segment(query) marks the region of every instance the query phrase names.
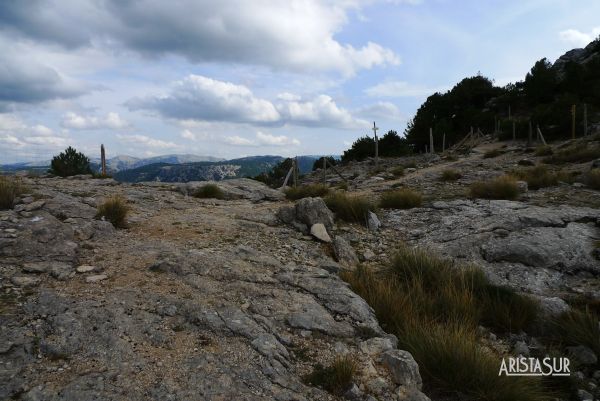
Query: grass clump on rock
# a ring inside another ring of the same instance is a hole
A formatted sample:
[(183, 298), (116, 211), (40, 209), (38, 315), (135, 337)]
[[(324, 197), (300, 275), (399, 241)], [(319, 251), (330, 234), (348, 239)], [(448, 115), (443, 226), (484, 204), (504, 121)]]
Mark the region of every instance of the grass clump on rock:
[(441, 175), (440, 178), (441, 181), (455, 181), (461, 178), (462, 174), (458, 171), (454, 169), (447, 169), (443, 170)]
[(596, 355), (600, 355), (600, 316), (590, 308), (586, 307), (581, 309), (573, 309), (560, 315), (550, 323), (550, 334), (553, 339), (565, 345), (570, 346), (584, 345), (591, 349)]
[(381, 195), (379, 206), (382, 208), (397, 209), (408, 209), (421, 206), (422, 202), (422, 194), (409, 188), (403, 188), (385, 192)]
[(474, 198), (493, 199), (499, 199), (514, 200), (518, 198), (519, 194), (519, 188), (514, 177), (505, 175), (486, 181), (479, 181), (472, 184), (470, 188), (470, 196)]
[(490, 150), (484, 153), (483, 158), (487, 159), (490, 158), (494, 158), (499, 156), (505, 153), (505, 152), (499, 149), (492, 149), (494, 150)]
[(461, 267), (421, 250), (402, 247), (383, 269), (375, 271), (360, 266), (356, 270), (342, 274), (353, 290), (363, 297), (372, 307), (385, 330), (393, 332), (399, 339), (399, 348), (409, 351), (417, 361), (426, 386), (435, 392), (447, 394), (463, 394), (467, 400), (511, 400), (536, 401), (545, 399), (541, 378), (514, 378), (497, 375), (502, 357), (481, 341), (478, 332), (478, 326), (483, 325), (503, 332), (508, 331), (517, 333), (530, 325), (538, 314), (538, 306), (534, 301), (509, 289), (491, 284), (480, 269), (472, 267)]
[(101, 204), (98, 207), (96, 218), (98, 219), (103, 218), (111, 223), (115, 228), (126, 228), (127, 226), (126, 217), (130, 210), (125, 199), (119, 195), (115, 195), (108, 198)]
[(342, 220), (355, 223), (366, 224), (368, 212), (376, 210), (372, 202), (365, 198), (360, 196), (351, 196), (341, 192), (336, 192), (329, 195), (324, 199), (327, 206), (330, 209), (335, 213), (336, 217)]
[(540, 156), (549, 156), (553, 154), (554, 153), (552, 147), (548, 145), (541, 145), (536, 148), (534, 154), (539, 157)]
[(591, 161), (600, 157), (600, 147), (591, 147), (584, 144), (573, 146), (571, 146), (554, 153), (554, 154), (543, 159), (544, 162), (550, 164), (582, 163)]
[(308, 384), (319, 387), (335, 395), (340, 395), (350, 388), (357, 370), (357, 364), (353, 357), (349, 355), (336, 357), (332, 364), (326, 367), (320, 365), (316, 365), (312, 373), (311, 373), (305, 377), (305, 382)]
[(15, 199), (24, 192), (24, 188), (21, 182), (17, 179), (13, 177), (0, 176), (0, 210), (5, 209), (10, 209), (13, 207)]
[(596, 190), (600, 190), (600, 168), (595, 168), (584, 174), (584, 183), (589, 187)]
[(570, 179), (563, 174), (550, 171), (546, 166), (538, 166), (531, 168), (514, 170), (509, 174), (528, 183), (528, 188), (534, 190), (557, 185), (562, 180), (566, 180)]
[(194, 191), (193, 196), (197, 198), (203, 198), (224, 199), (225, 195), (221, 188), (220, 188), (215, 184), (207, 184), (198, 188)]
[(404, 170), (405, 170), (404, 166), (395, 166), (391, 171), (391, 172), (395, 177), (399, 177), (404, 176), (405, 172)]
[(323, 197), (329, 193), (329, 187), (324, 184), (310, 184), (294, 187), (290, 187), (285, 190), (285, 194), (287, 199), (292, 200), (296, 200), (308, 197)]

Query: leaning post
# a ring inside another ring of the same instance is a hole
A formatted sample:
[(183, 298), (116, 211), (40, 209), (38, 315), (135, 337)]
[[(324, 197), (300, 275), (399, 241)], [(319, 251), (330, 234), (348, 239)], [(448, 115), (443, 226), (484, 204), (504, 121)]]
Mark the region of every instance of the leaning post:
[(101, 172), (102, 176), (106, 176), (107, 174), (106, 169), (106, 165), (105, 148), (103, 144), (101, 144)]
[(434, 147), (433, 138), (432, 128), (430, 126), (430, 133), (429, 131), (430, 141), (430, 153), (435, 153)]
[(379, 129), (374, 122), (373, 124), (373, 128), (372, 129), (374, 133), (375, 147), (375, 164), (377, 168), (379, 161), (378, 143), (377, 130)]

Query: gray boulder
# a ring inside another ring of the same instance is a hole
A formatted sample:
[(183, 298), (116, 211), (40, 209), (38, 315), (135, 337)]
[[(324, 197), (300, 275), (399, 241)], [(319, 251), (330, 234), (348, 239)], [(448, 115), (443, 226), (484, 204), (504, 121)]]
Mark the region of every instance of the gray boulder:
[(370, 231), (376, 231), (380, 228), (381, 224), (381, 223), (376, 214), (371, 211), (369, 211), (367, 217), (367, 226)]
[(344, 238), (340, 236), (336, 236), (333, 241), (334, 254), (338, 262), (343, 266), (348, 268), (352, 268), (356, 266), (359, 262), (358, 257), (354, 249)]
[(589, 348), (585, 346), (582, 345), (578, 346), (567, 347), (566, 349), (569, 356), (578, 363), (582, 365), (594, 365), (598, 362), (598, 358), (594, 352)]
[(310, 197), (301, 199), (297, 202), (295, 207), (296, 213), (296, 219), (300, 222), (305, 224), (311, 228), (314, 224), (321, 223), (329, 230), (333, 229), (334, 219), (333, 214), (327, 207), (322, 198), (312, 198)]
[(420, 390), (422, 387), (422, 380), (419, 371), (418, 365), (410, 353), (406, 351), (394, 349), (386, 351), (382, 355), (382, 361), (384, 365), (390, 372), (393, 380), (396, 384), (415, 387)]

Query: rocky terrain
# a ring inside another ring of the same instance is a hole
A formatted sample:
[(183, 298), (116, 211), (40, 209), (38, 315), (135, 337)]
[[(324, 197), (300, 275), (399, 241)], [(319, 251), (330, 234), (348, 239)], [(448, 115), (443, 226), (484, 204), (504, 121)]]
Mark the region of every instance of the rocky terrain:
[[(406, 186), (419, 189), (427, 197), (422, 207), (406, 210), (380, 210), (369, 228), (337, 221), (320, 198), (307, 198), (293, 203), (284, 199), (283, 193), (246, 178), (220, 182), (225, 200), (199, 199), (189, 196), (202, 182), (122, 184), (111, 179), (71, 178), (24, 178), (28, 190), (13, 209), (0, 212), (0, 399), (45, 400), (330, 400), (339, 398), (303, 380), (319, 364), (326, 366), (340, 355), (349, 355), (359, 367), (354, 383), (341, 397), (354, 400), (426, 400), (417, 365), (409, 354), (396, 348), (396, 338), (382, 330), (372, 310), (337, 274), (360, 261), (367, 266), (385, 262), (402, 242), (483, 267), (492, 280), (536, 296), (550, 315), (570, 308), (563, 300), (576, 293), (600, 300), (600, 266), (596, 244), (600, 237), (600, 193), (582, 185), (566, 184), (523, 193), (518, 201), (470, 200), (464, 192), (473, 181), (502, 174), (523, 158), (536, 162), (536, 157), (509, 143), (500, 157), (485, 159), (482, 153), (501, 144), (487, 144), (456, 160), (446, 160), (432, 154), (384, 161), (375, 174), (370, 161), (339, 167), (343, 176), (348, 178), (351, 192), (375, 198), (384, 190)], [(131, 207), (127, 229), (115, 229), (109, 222), (95, 219), (97, 204), (114, 193), (125, 197)], [(449, 167), (461, 170), (463, 177), (454, 182), (439, 181), (440, 171)], [(414, 163), (401, 178), (389, 173), (395, 165)], [(532, 338), (521, 338), (509, 346), (531, 347)], [(600, 373), (585, 378), (586, 385), (599, 385)], [(321, 181), (323, 172), (316, 171), (304, 181)], [(590, 169), (589, 162), (565, 167), (576, 170)], [(342, 180), (331, 172), (326, 178), (334, 186)]]

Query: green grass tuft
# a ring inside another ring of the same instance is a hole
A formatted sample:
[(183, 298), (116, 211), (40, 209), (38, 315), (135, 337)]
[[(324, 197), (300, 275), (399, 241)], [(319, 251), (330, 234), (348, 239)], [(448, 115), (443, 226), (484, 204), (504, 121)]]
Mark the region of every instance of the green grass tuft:
[(583, 309), (574, 309), (561, 315), (550, 322), (550, 336), (563, 344), (571, 346), (578, 345), (584, 345), (593, 350), (596, 355), (600, 355), (600, 329), (599, 314), (587, 307)]
[(421, 206), (422, 202), (422, 195), (418, 192), (408, 188), (404, 188), (385, 192), (381, 195), (379, 206), (382, 208), (401, 209), (408, 209)]
[(221, 188), (220, 188), (215, 184), (206, 184), (196, 189), (192, 196), (199, 198), (225, 199), (225, 195)]
[(358, 196), (350, 196), (342, 192), (337, 192), (327, 196), (325, 199), (326, 204), (335, 214), (337, 218), (349, 222), (353, 222), (362, 224), (366, 224), (367, 215), (369, 211), (375, 211), (375, 206), (368, 199)]
[(329, 186), (322, 184), (310, 184), (308, 185), (303, 185), (295, 187), (290, 187), (285, 190), (285, 194), (287, 199), (292, 200), (296, 200), (308, 197), (321, 197), (326, 196), (329, 192)]
[(481, 181), (473, 183), (470, 188), (470, 196), (474, 198), (495, 199), (501, 199), (514, 200), (518, 198), (519, 194), (519, 190), (516, 181), (513, 177), (505, 176), (498, 177), (487, 181)]
[(118, 195), (107, 198), (104, 202), (98, 206), (96, 217), (98, 219), (104, 217), (108, 221), (112, 223), (115, 228), (126, 228), (127, 226), (126, 218), (130, 209), (125, 199)]
[(312, 373), (311, 373), (305, 377), (305, 383), (322, 388), (331, 393), (337, 395), (341, 395), (350, 388), (357, 370), (357, 364), (354, 358), (349, 355), (336, 357), (332, 364), (326, 367), (320, 365), (316, 365)]
[(461, 178), (462, 174), (458, 171), (454, 169), (447, 169), (443, 170), (441, 175), (440, 178), (441, 181), (455, 181)]

